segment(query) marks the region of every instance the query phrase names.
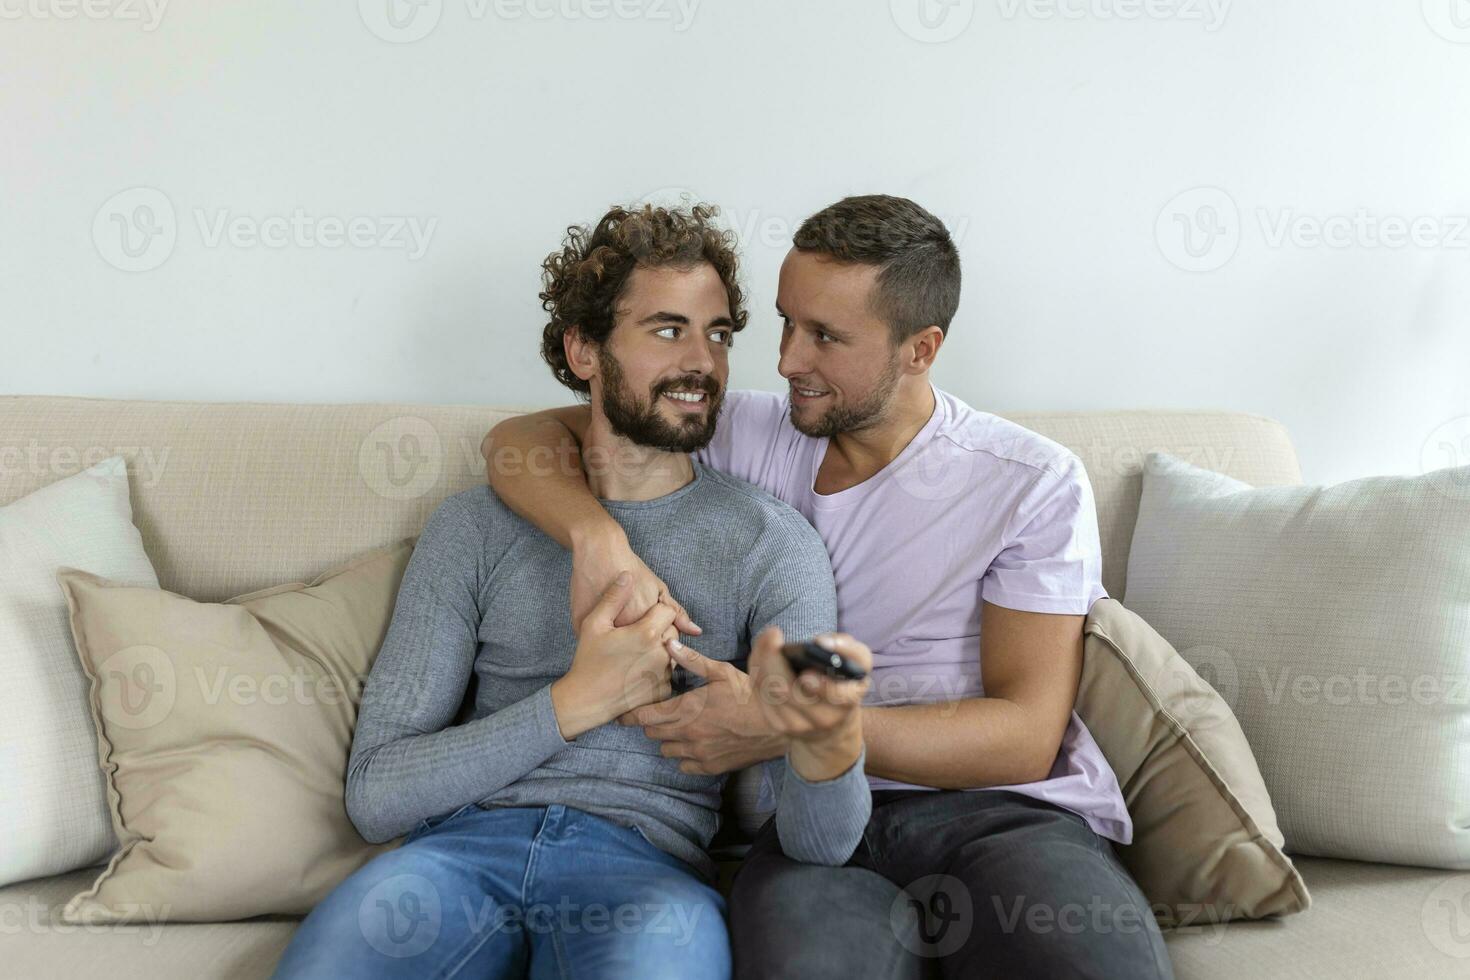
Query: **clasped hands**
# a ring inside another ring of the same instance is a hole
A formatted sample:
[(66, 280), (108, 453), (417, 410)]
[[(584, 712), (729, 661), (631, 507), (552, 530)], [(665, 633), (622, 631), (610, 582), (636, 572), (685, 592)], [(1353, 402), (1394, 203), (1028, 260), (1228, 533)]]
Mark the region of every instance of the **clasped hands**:
[[(646, 735), (661, 742), (661, 754), (678, 760), (681, 771), (716, 776), (786, 754), (799, 774), (812, 781), (834, 778), (849, 768), (863, 749), (859, 708), (869, 682), (844, 680), (806, 671), (796, 676), (779, 650), (785, 639), (777, 626), (762, 631), (753, 644), (747, 673), (728, 663), (706, 657), (679, 641), (680, 634), (698, 637), (702, 633), (662, 581), (618, 538), (573, 549), (572, 618), (580, 638), (570, 671), (551, 686), (562, 735), (569, 739), (607, 721), (642, 726)], [(870, 669), (872, 655), (866, 646), (844, 633), (817, 636), (815, 641)], [(705, 684), (672, 698), (672, 668), (677, 665), (704, 679)]]

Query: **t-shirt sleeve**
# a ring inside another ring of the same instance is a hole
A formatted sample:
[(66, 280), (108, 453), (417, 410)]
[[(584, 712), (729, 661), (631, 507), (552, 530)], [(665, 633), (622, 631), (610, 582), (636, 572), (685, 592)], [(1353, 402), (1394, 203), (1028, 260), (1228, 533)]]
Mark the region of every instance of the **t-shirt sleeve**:
[(714, 436), (708, 446), (696, 452), (696, 459), (708, 467), (753, 484), (775, 495), (784, 476), (781, 466), (790, 429), (786, 399), (777, 393), (752, 390), (737, 390), (726, 393)]
[(1003, 607), (1032, 612), (1085, 615), (1096, 600), (1108, 596), (1101, 583), (1101, 551), (1095, 503), (1085, 470), (1079, 458), (1071, 455), (1047, 468), (1020, 500), (1007, 526), (1007, 539), (983, 577), (980, 590), (984, 600)]

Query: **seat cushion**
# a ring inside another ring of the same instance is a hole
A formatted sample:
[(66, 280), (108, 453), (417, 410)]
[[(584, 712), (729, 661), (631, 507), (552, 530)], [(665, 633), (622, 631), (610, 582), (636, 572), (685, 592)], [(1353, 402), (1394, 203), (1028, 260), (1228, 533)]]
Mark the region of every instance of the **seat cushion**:
[(1367, 978), (1470, 978), (1470, 918), (1464, 896), (1470, 895), (1470, 875), (1425, 868), (1292, 856), (1314, 899), (1310, 910), (1283, 919), (1229, 922), (1195, 928), (1177, 928), (1163, 932), (1177, 980), (1237, 980), (1244, 977), (1305, 980)]
[[(1254, 977), (1350, 980), (1354, 978), (1470, 977), (1470, 919), (1457, 900), (1470, 892), (1470, 875), (1420, 868), (1298, 857), (1295, 863), (1314, 895), (1311, 910), (1284, 919), (1229, 922), (1167, 930), (1163, 932), (1178, 980), (1233, 980)], [(173, 923), (163, 927), (103, 925), (73, 926), (60, 922), (60, 907), (96, 874), (94, 869), (0, 888), (0, 972), (7, 976), (104, 976), (109, 980), (251, 980), (269, 977), (300, 920), (282, 917), (266, 917), (230, 923)]]
[(104, 977), (108, 980), (166, 980), (172, 978), (247, 980), (269, 977), (300, 921), (294, 918), (268, 917), (228, 923), (173, 923), (166, 926), (131, 925), (71, 925), (61, 921), (61, 909), (72, 896), (91, 885), (100, 868), (91, 868), (63, 875), (13, 884), (0, 890), (0, 974), (16, 977)]

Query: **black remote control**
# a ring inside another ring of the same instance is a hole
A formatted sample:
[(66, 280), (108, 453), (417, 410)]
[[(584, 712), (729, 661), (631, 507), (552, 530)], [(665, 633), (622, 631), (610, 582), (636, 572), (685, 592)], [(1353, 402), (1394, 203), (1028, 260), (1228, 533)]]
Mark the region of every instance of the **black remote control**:
[(826, 649), (812, 641), (797, 643), (790, 643), (783, 645), (782, 652), (794, 672), (811, 671), (819, 671), (831, 677), (853, 680), (861, 680), (867, 676), (867, 670), (840, 654)]

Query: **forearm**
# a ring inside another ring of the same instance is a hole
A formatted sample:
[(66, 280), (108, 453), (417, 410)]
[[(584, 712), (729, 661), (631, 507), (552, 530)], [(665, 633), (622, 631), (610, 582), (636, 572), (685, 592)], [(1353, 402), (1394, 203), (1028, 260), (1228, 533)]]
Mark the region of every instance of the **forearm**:
[(383, 842), (411, 831), (421, 819), (452, 811), (489, 796), (527, 774), (568, 744), (559, 731), (549, 685), (522, 700), (474, 721), (430, 732), (405, 731), (405, 725), (374, 716), (365, 709), (353, 743), (346, 783), (346, 803), (349, 817), (365, 840)]
[(1038, 734), (1037, 726), (1021, 705), (1002, 698), (972, 698), (929, 704), (885, 707), (865, 706), (862, 710), (862, 723), (866, 746), (866, 769), (871, 775), (902, 782), (945, 789), (958, 789), (1021, 784), (1047, 778), (1061, 742)]
[(622, 528), (613, 520), (588, 487), (578, 439), (571, 429), (554, 418), (526, 415), (497, 424), (482, 445), (488, 481), (499, 498), (515, 513), (538, 527), (568, 549), (597, 534), (622, 534)]

